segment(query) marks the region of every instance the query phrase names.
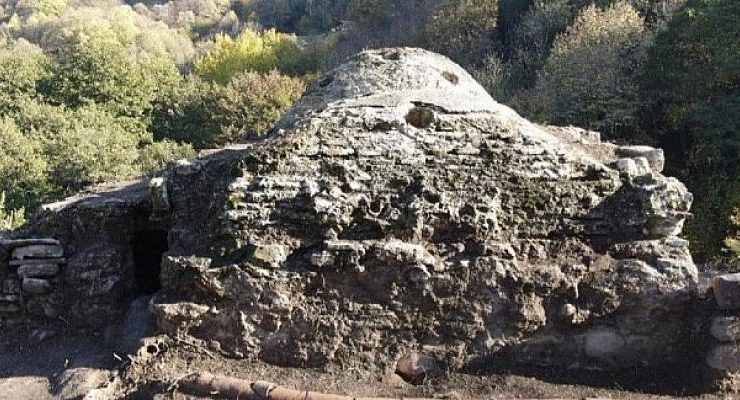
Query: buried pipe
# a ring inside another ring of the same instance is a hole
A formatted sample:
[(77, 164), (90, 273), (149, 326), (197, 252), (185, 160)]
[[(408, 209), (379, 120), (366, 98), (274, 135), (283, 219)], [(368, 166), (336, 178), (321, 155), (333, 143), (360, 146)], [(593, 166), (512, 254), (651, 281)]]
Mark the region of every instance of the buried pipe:
[[(217, 376), (210, 373), (195, 373), (182, 378), (179, 383), (179, 389), (186, 394), (202, 396), (208, 396), (225, 399), (254, 400), (395, 400), (433, 400), (429, 399), (404, 397), (387, 398), (371, 397), (357, 397), (328, 394), (286, 388), (268, 382), (260, 381), (251, 382), (246, 380)], [(600, 400), (596, 397), (582, 400)]]

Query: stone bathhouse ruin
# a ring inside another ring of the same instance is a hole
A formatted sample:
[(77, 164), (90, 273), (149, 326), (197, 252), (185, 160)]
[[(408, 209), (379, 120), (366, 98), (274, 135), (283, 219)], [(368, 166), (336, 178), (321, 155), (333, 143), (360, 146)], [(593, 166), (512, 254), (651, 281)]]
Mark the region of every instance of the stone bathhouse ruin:
[(131, 300), (142, 294), (154, 294), (151, 307), (161, 331), (214, 342), (227, 354), (284, 366), (394, 369), (398, 360), (415, 357), (456, 370), (504, 361), (587, 370), (613, 370), (689, 364), (725, 374), (740, 369), (733, 342), (740, 337), (733, 311), (740, 306), (740, 283), (731, 276), (715, 278), (715, 292), (703, 290), (686, 241), (679, 237), (693, 197), (678, 180), (662, 176), (663, 151), (643, 146), (620, 146), (601, 142), (597, 132), (532, 124), (494, 100), (461, 68), (442, 56), (416, 49), (388, 49), (363, 52), (320, 79), (264, 141), (201, 153), (199, 159), (179, 162), (154, 179), (100, 187), (61, 202), (44, 206), (29, 224), (0, 242), (0, 322), (4, 331), (23, 324), (101, 328), (120, 317)]

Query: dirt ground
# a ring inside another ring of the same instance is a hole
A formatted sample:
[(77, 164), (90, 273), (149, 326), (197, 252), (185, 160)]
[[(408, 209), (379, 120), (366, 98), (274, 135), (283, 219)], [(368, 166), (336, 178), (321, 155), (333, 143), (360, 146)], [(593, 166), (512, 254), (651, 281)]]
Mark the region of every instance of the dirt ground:
[[(107, 379), (104, 383), (93, 381), (98, 386), (111, 385), (110, 399), (201, 399), (179, 392), (177, 383), (179, 379), (192, 372), (205, 372), (251, 380), (264, 380), (292, 388), (355, 396), (426, 397), (445, 399), (563, 398), (580, 399), (597, 397), (601, 398), (650, 400), (678, 398), (712, 400), (740, 398), (732, 394), (699, 394), (689, 395), (676, 383), (687, 378), (669, 371), (656, 371), (598, 375), (542, 369), (512, 368), (487, 371), (478, 375), (454, 373), (432, 379), (422, 385), (410, 385), (394, 374), (380, 374), (354, 370), (339, 370), (325, 371), (306, 369), (281, 368), (262, 363), (224, 358), (203, 348), (173, 341), (164, 342), (159, 351), (133, 358), (121, 357), (111, 352), (100, 335), (57, 336), (35, 345), (0, 344), (0, 400), (35, 400), (60, 399), (66, 396), (83, 395), (90, 387), (90, 380), (100, 376), (89, 371), (105, 371)], [(60, 382), (66, 371), (79, 369), (87, 371), (80, 379)]]

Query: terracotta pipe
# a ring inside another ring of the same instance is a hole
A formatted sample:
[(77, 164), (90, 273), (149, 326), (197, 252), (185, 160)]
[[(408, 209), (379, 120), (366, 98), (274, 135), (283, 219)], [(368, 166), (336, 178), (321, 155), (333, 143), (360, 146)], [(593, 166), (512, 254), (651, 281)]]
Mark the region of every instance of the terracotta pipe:
[[(252, 382), (240, 379), (216, 376), (209, 373), (199, 373), (187, 376), (181, 380), (179, 386), (180, 390), (188, 394), (204, 396), (211, 396), (228, 399), (251, 400), (393, 400), (389, 398), (376, 398), (354, 397), (328, 394), (290, 389), (266, 382), (260, 381)], [(403, 400), (433, 400), (431, 399), (416, 399), (403, 397)]]
[[(193, 395), (214, 397), (215, 398), (241, 400), (434, 400), (430, 399), (399, 397), (393, 398), (363, 397), (355, 397), (327, 394), (286, 388), (268, 382), (260, 381), (251, 382), (246, 380), (218, 376), (208, 373), (195, 373), (187, 376), (180, 381), (179, 388), (185, 393)], [(596, 398), (582, 398), (582, 400), (607, 400)], [(553, 400), (567, 400), (565, 399), (549, 399)]]

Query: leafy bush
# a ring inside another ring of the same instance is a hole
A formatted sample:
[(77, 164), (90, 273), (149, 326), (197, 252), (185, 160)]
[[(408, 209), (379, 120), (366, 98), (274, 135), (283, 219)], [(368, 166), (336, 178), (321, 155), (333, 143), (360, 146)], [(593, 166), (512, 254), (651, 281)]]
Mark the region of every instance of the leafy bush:
[(296, 36), (281, 34), (274, 30), (259, 32), (251, 30), (245, 30), (235, 40), (225, 35), (218, 35), (213, 48), (204, 55), (195, 65), (198, 75), (207, 80), (226, 84), (235, 74), (246, 71), (252, 71), (265, 73), (271, 70), (276, 69), (285, 74), (296, 76), (305, 74), (315, 69), (315, 61), (299, 46)]
[(0, 191), (0, 232), (14, 229), (22, 225), (25, 221), (25, 217), (24, 215), (25, 211), (23, 208), (12, 210), (6, 209), (5, 198), (5, 193)]
[(223, 144), (236, 141), (241, 137), (255, 138), (263, 135), (276, 123), (295, 101), (299, 99), (305, 88), (304, 82), (299, 79), (281, 75), (274, 70), (266, 74), (261, 74), (250, 72), (242, 73), (233, 77), (219, 97), (212, 112), (213, 117), (221, 128), (220, 133), (215, 139), (216, 143)]
[(139, 170), (144, 173), (151, 173), (163, 169), (170, 162), (182, 159), (191, 158), (195, 156), (195, 152), (192, 146), (188, 144), (179, 143), (169, 140), (154, 142), (143, 147), (139, 152), (136, 163)]
[(732, 210), (740, 206), (740, 107), (740, 41), (740, 3), (732, 0), (690, 0), (657, 35), (642, 79), (644, 96), (654, 105), (644, 115), (645, 124), (653, 129), (661, 145), (667, 149), (669, 171), (685, 180), (695, 195), (694, 218), (687, 226), (687, 233), (692, 242), (692, 250), (698, 259), (707, 259), (719, 253), (725, 238), (732, 234), (730, 219)]
[(527, 113), (539, 119), (558, 124), (572, 124), (599, 130), (612, 136), (631, 133), (637, 125), (636, 113), (642, 105), (636, 73), (644, 62), (647, 47), (650, 42), (650, 36), (645, 30), (642, 18), (629, 3), (618, 2), (605, 9), (589, 6), (581, 13), (567, 31), (556, 39), (545, 65), (539, 73), (535, 87), (521, 99), (521, 103)]
[(0, 169), (0, 190), (3, 194), (3, 206), (13, 210), (36, 205), (39, 198), (47, 194), (48, 186), (46, 175), (48, 167), (39, 142), (22, 134), (20, 130), (13, 120), (3, 116), (0, 120)]
[(430, 48), (436, 51), (447, 55), (459, 63), (466, 65), (474, 65), (480, 62), (486, 54), (490, 53), (495, 44), (498, 13), (498, 2), (487, 0), (446, 0), (433, 11), (432, 17), (426, 29), (426, 39)]
[(33, 98), (37, 97), (38, 84), (48, 78), (49, 74), (48, 60), (41, 49), (25, 41), (18, 41), (0, 49), (0, 115), (4, 115), (17, 107), (17, 103), (23, 98)]
[(282, 75), (275, 71), (264, 74), (253, 72), (244, 72), (236, 74), (227, 85), (222, 85), (206, 82), (196, 78), (187, 79), (183, 84), (173, 90), (168, 97), (156, 105), (152, 122), (152, 129), (157, 139), (169, 138), (190, 143), (197, 148), (213, 147), (237, 141), (243, 138), (262, 136), (288, 109), (301, 95), (306, 86), (302, 80)]
[(67, 42), (50, 51), (52, 76), (47, 80), (43, 90), (45, 95), (51, 102), (75, 108), (96, 104), (102, 106), (114, 115), (141, 117), (147, 114), (161, 86), (177, 80), (178, 72), (173, 64), (165, 60), (148, 58), (138, 61), (131, 59), (126, 48), (109, 35), (95, 36), (84, 36), (76, 34), (67, 38)]
[[(505, 65), (505, 74), (498, 93), (505, 99), (510, 99), (523, 90), (529, 89), (535, 84), (538, 71), (544, 66), (556, 37), (564, 32), (576, 16), (575, 8), (571, 5), (569, 0), (537, 0), (520, 18), (518, 22), (507, 21), (505, 26), (509, 26), (503, 39), (504, 46), (503, 53)], [(509, 10), (506, 15), (511, 18), (517, 18)]]

